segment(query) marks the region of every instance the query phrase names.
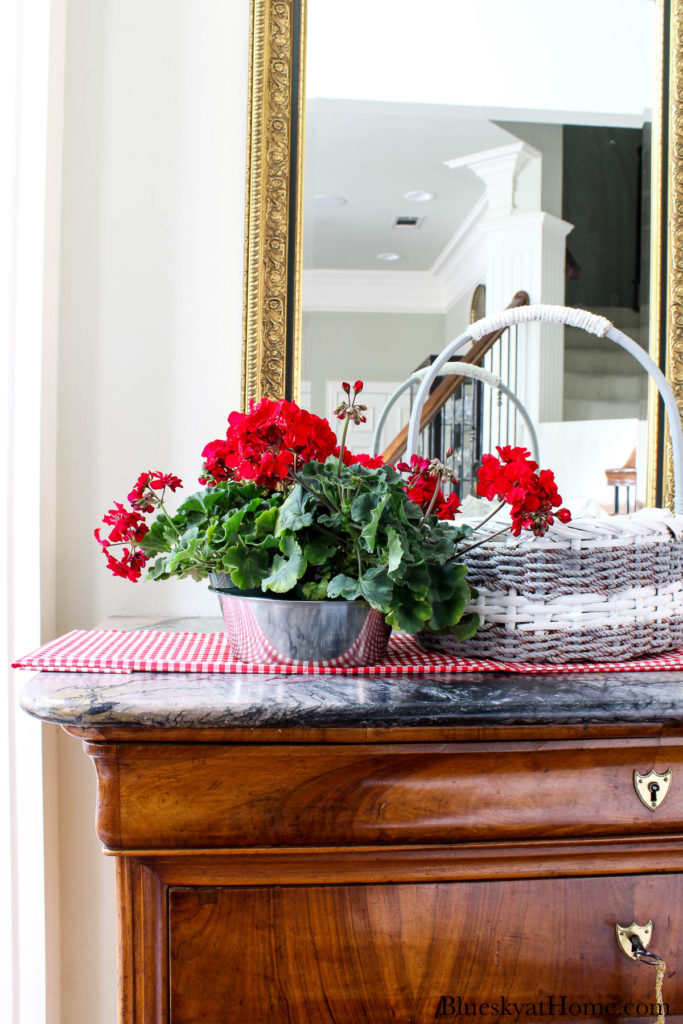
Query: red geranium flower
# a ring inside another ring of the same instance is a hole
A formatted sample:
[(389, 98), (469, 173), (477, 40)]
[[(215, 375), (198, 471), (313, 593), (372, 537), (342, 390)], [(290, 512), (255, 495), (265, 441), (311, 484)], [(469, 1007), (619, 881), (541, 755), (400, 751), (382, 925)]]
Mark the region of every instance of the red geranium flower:
[[(354, 454), (345, 447), (343, 455), (343, 465), (350, 466), (355, 464), (359, 464), (368, 468), (380, 468), (385, 464), (381, 455), (371, 455), (362, 453), (358, 454)], [(336, 445), (333, 454), (338, 458), (341, 452), (340, 446)]]
[(219, 453), (227, 471), (239, 480), (253, 480), (261, 486), (273, 488), (289, 477), (292, 468), (313, 461), (324, 461), (336, 449), (336, 438), (327, 421), (300, 408), (294, 403), (283, 400), (277, 402), (264, 398), (257, 405), (252, 402), (249, 413), (233, 412), (229, 418), (229, 425), (224, 446)]
[(173, 492), (177, 489), (182, 486), (182, 482), (180, 478), (173, 474), (168, 473), (164, 474), (159, 471), (155, 471), (150, 474), (150, 479), (149, 484), (152, 489), (158, 490), (168, 488)]
[[(425, 511), (431, 507), (432, 512), (444, 520), (453, 520), (461, 504), (459, 496), (454, 490), (447, 499), (439, 485), (441, 477), (437, 466), (442, 465), (413, 454), (410, 464), (404, 462), (397, 464), (398, 471), (411, 473), (404, 489), (411, 501), (418, 505)], [(453, 484), (458, 483), (450, 474)], [(446, 469), (442, 466), (442, 472)]]
[[(437, 480), (418, 476), (413, 483), (409, 482), (405, 489), (408, 496), (414, 503), (423, 507), (429, 505), (437, 489)], [(437, 501), (443, 496), (440, 491), (440, 497), (437, 495)]]
[(460, 508), (461, 502), (457, 493), (452, 492), (448, 498), (441, 501), (436, 508), (437, 517), (442, 520), (453, 520)]
[[(549, 470), (538, 471), (538, 464), (532, 460), (528, 451), (521, 447), (504, 446), (497, 448), (500, 458), (490, 455), (484, 455), (478, 474), (477, 494), (492, 500), (496, 498), (511, 505), (512, 535), (519, 536), (522, 530), (529, 530), (538, 536), (543, 535), (554, 521), (553, 509), (560, 505), (562, 500), (559, 494), (553, 473)], [(571, 518), (569, 511), (564, 508), (556, 513), (561, 522), (568, 522)]]
[[(115, 502), (115, 507), (109, 510), (103, 518), (103, 524), (113, 526), (108, 536), (108, 543), (132, 542), (140, 542), (149, 530), (142, 515), (136, 510), (127, 511), (121, 503)], [(103, 544), (102, 540), (97, 536), (98, 541)]]
[(216, 439), (205, 446), (202, 452), (203, 462), (203, 475), (199, 477), (199, 483), (213, 485), (219, 481), (230, 479), (234, 474), (228, 467), (225, 460), (228, 453), (228, 443), (224, 440)]
[(150, 473), (141, 473), (133, 489), (128, 495), (128, 501), (137, 509), (143, 512), (153, 512), (154, 506), (149, 499), (144, 493), (147, 487), (150, 477)]
[(141, 473), (133, 489), (128, 496), (128, 500), (134, 508), (144, 512), (152, 512), (160, 502), (152, 492), (168, 488), (173, 491), (182, 486), (182, 480), (173, 474), (165, 474), (159, 471), (149, 471), (145, 473)]
[(117, 559), (111, 553), (107, 552), (107, 566), (115, 576), (127, 579), (133, 582), (139, 580), (143, 569), (146, 564), (146, 559), (142, 551), (138, 550), (133, 551), (124, 547), (121, 557)]
[[(174, 491), (183, 484), (177, 476), (156, 471), (141, 473), (128, 497), (133, 509), (128, 510), (119, 502), (114, 502), (114, 507), (108, 510), (103, 519), (103, 525), (112, 527), (104, 537), (101, 527), (94, 530), (94, 536), (107, 558), (107, 566), (114, 575), (134, 581), (138, 580), (146, 563), (146, 557), (139, 545), (150, 530), (142, 513), (154, 511), (155, 507), (163, 507), (163, 494), (166, 488)], [(111, 545), (126, 545), (118, 557), (110, 552)]]

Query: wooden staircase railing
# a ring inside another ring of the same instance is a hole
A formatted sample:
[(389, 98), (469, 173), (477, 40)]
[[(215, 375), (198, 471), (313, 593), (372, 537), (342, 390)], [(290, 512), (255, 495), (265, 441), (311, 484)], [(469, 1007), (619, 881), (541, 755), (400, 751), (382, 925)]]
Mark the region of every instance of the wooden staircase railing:
[[(438, 415), (447, 401), (462, 384), (464, 377), (459, 375), (446, 376), (432, 393), (425, 404), (421, 416), (420, 431), (424, 430)], [(461, 362), (478, 365), (484, 357), (503, 334), (505, 328), (484, 336), (463, 356)], [(382, 453), (385, 463), (394, 464), (399, 457), (404, 454), (407, 445), (408, 425), (406, 425), (396, 436)], [(515, 294), (507, 309), (529, 305), (530, 301), (528, 294), (522, 290)]]

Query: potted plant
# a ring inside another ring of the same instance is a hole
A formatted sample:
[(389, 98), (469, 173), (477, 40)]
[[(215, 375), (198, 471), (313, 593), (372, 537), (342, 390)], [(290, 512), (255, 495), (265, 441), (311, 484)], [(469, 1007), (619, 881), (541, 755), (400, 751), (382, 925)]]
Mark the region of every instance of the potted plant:
[[(94, 531), (113, 574), (137, 581), (145, 569), (149, 580), (190, 577), (199, 580), (210, 577), (219, 596), (235, 658), (259, 662), (308, 660), (326, 664), (360, 664), (382, 659), (390, 626), (412, 633), (447, 630), (462, 638), (473, 635), (479, 620), (466, 606), (473, 596), (461, 555), (471, 547), (472, 527), (455, 521), (460, 504), (456, 491), (444, 492), (455, 482), (446, 464), (416, 458), (395, 468), (378, 458), (351, 454), (346, 443), (349, 424), (364, 422), (366, 407), (358, 401), (363, 384), (342, 384), (346, 397), (334, 412), (344, 423), (340, 445), (328, 422), (289, 402), (263, 399), (246, 413), (232, 412), (225, 438), (210, 442), (203, 450), (202, 489), (187, 497), (172, 514), (166, 506), (166, 495), (182, 486), (177, 476), (155, 472), (142, 473), (128, 497), (128, 508), (117, 502), (102, 520), (110, 531)], [(521, 508), (520, 470), (507, 461), (496, 478), (489, 461), (484, 463), (483, 486)], [(546, 528), (556, 504), (556, 490), (537, 522), (536, 528)], [(150, 525), (144, 517), (156, 513)]]

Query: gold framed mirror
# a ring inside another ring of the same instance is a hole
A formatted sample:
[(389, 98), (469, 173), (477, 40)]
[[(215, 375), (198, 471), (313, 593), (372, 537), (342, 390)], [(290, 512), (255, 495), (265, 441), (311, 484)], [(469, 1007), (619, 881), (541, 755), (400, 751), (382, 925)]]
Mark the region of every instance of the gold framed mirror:
[[(306, 0), (252, 0), (250, 93), (246, 218), (244, 346), (243, 355), (243, 400), (283, 396), (297, 399), (299, 393), (302, 299), (304, 79), (306, 36)], [(652, 99), (650, 257), (650, 353), (665, 370), (683, 410), (683, 56), (683, 0), (649, 0), (654, 11), (655, 77)], [(669, 496), (670, 476), (663, 421), (656, 394), (651, 390), (648, 403), (647, 504), (660, 504)]]

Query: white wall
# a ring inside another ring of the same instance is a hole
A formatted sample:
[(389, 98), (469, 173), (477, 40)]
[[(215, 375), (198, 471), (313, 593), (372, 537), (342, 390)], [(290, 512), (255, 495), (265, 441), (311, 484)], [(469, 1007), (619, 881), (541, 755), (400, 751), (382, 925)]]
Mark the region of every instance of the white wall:
[[(443, 319), (444, 327), (442, 341), (442, 349), (466, 330), (470, 323), (471, 306), (474, 292), (473, 288), (449, 308)], [(481, 283), (485, 282), (485, 268), (481, 275)]]
[(202, 444), (224, 432), (227, 413), (239, 404), (248, 18), (248, 1), (190, 0), (69, 0), (67, 30), (60, 359), (58, 575), (62, 581), (57, 629), (93, 626), (106, 615), (203, 609), (202, 591), (190, 582), (165, 585), (128, 585), (107, 573), (91, 532), (113, 499), (124, 499), (140, 471), (150, 468), (177, 472), (192, 491), (197, 485)]
[[(559, 490), (564, 500), (591, 499), (611, 510), (614, 506), (614, 488), (606, 483), (605, 470), (623, 466), (631, 452), (635, 447), (637, 477), (636, 494), (638, 502), (645, 503), (647, 466), (647, 422), (634, 419), (623, 419), (537, 423), (541, 466), (551, 468), (555, 474)], [(622, 487), (620, 499), (622, 513), (626, 508), (626, 493)]]
[[(177, 473), (194, 490), (203, 443), (223, 433), (228, 412), (239, 406), (249, 1), (239, 0), (68, 0), (66, 59), (57, 444), (57, 631), (92, 627), (111, 614), (215, 614), (207, 589), (191, 582), (135, 585), (110, 577), (91, 533), (114, 498), (123, 500), (141, 470), (161, 469)], [(59, 734), (63, 1024), (113, 1024), (116, 1019), (113, 861), (102, 857), (93, 829), (95, 782), (93, 770), (76, 740)]]
[(328, 379), (340, 382), (344, 380), (404, 381), (426, 356), (439, 353), (443, 347), (443, 316), (439, 314), (420, 314), (304, 312), (302, 328), (302, 377), (311, 382), (311, 410), (319, 415), (330, 416), (332, 411), (326, 408), (327, 397), (326, 386)]

